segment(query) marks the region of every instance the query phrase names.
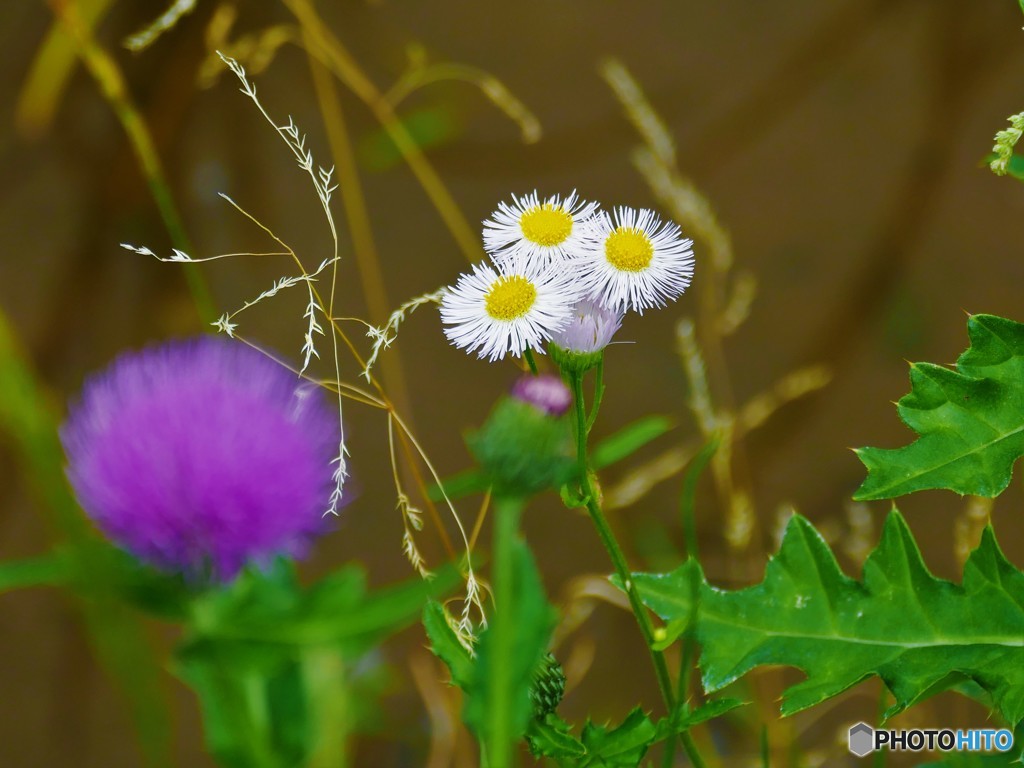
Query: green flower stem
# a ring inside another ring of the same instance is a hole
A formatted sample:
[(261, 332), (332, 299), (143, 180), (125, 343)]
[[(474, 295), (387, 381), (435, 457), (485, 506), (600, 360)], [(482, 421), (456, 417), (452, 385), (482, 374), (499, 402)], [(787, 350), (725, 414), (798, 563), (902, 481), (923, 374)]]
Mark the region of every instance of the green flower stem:
[(524, 357), (532, 374), (537, 376), (538, 372), (538, 368), (531, 348), (526, 347), (524, 351)]
[[(697, 484), (700, 476), (716, 452), (718, 445), (718, 440), (710, 440), (691, 462), (684, 476), (680, 500), (682, 523), (685, 534), (687, 557), (699, 561), (695, 513)], [(696, 648), (692, 631), (687, 631), (684, 635), (679, 677), (677, 681), (676, 697), (682, 715), (688, 712), (687, 697)], [(675, 748), (674, 740), (667, 745), (662, 765), (667, 768), (673, 765)], [(695, 611), (698, 604), (695, 584), (691, 602)]]
[[(493, 567), (492, 576), (495, 604), (495, 610), (490, 630), (493, 634), (493, 658), (499, 660), (510, 658), (514, 653), (514, 634), (511, 622), (514, 593), (513, 545), (518, 534), (518, 527), (524, 503), (522, 498), (502, 495), (495, 499), (493, 539)], [(514, 763), (514, 735), (511, 730), (510, 665), (496, 662), (493, 666), (488, 713), (490, 738), (486, 754), (487, 768), (507, 768)]]
[(604, 369), (603, 351), (596, 366), (594, 394), (594, 401), (592, 405), (590, 415), (587, 421), (587, 435), (590, 432), (594, 424), (602, 401), (605, 388), (603, 375)]
[[(587, 448), (588, 423), (583, 394), (583, 374), (574, 372), (568, 375), (573, 396), (578, 457), (581, 471), (581, 488), (587, 509), (619, 579), (628, 597), (631, 608), (645, 643), (651, 655), (660, 691), (670, 716), (674, 716), (676, 712), (676, 700), (666, 662), (662, 652), (654, 649), (653, 627), (630, 575), (630, 570), (624, 554), (597, 500), (597, 496), (591, 480)], [(679, 736), (686, 752), (695, 768), (704, 768), (705, 764), (689, 732), (683, 731)]]

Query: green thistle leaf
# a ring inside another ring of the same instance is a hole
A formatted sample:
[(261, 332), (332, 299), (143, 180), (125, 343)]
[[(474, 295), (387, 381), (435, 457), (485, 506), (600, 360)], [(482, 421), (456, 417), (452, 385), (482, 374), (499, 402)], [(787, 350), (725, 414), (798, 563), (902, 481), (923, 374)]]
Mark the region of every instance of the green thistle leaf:
[(690, 618), (695, 594), (698, 601), (695, 632), (702, 649), (700, 661), (704, 688), (709, 692), (718, 690), (760, 665), (783, 665), (801, 668), (808, 678), (783, 693), (782, 712), (785, 716), (818, 704), (874, 674), (882, 678), (897, 700), (885, 714), (886, 719), (920, 700), (970, 678), (991, 695), (994, 705), (1008, 722), (1015, 724), (1024, 717), (1024, 574), (1004, 558), (989, 528), (965, 565), (962, 587), (930, 575), (902, 515), (894, 511), (885, 524), (881, 541), (865, 562), (861, 582), (843, 574), (827, 544), (808, 521), (796, 515), (788, 526), (779, 552), (769, 560), (763, 583), (731, 593), (710, 586), (694, 560), (667, 574), (633, 574), (642, 601), (666, 621)]
[(587, 766), (601, 766), (607, 768), (634, 768), (638, 766), (657, 735), (655, 726), (640, 708), (633, 709), (620, 725), (612, 729), (595, 725), (589, 722), (584, 725), (581, 739), (587, 751), (587, 759), (581, 764)]
[(925, 489), (943, 488), (962, 494), (995, 497), (1008, 486), (1014, 462), (1024, 453), (1024, 325), (994, 315), (971, 315), (967, 325), (971, 346), (959, 359), (955, 370), (927, 363), (911, 364), (911, 391), (896, 404), (901, 419), (921, 436), (915, 443), (898, 449), (861, 448), (855, 452), (868, 469), (868, 476), (853, 498), (860, 500), (890, 498)]

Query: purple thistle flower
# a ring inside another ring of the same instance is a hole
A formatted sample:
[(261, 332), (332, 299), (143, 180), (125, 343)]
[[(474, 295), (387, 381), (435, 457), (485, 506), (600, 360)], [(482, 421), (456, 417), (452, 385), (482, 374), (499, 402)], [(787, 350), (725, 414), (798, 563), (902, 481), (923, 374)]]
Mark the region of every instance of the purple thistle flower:
[(338, 420), (326, 407), (319, 392), (264, 355), (244, 345), (208, 336), (121, 355), (107, 370), (86, 380), (79, 403), (74, 404), (60, 434), (69, 462), (67, 475), (84, 509), (106, 536), (135, 556), (163, 570), (227, 582), (247, 563), (266, 564), (276, 555), (303, 557), (314, 537), (326, 531), (321, 512), (333, 486), (331, 461), (339, 442)]
[(512, 397), (533, 406), (540, 411), (552, 416), (560, 416), (567, 411), (572, 401), (571, 393), (564, 383), (559, 377), (548, 374), (524, 376), (518, 379), (513, 386), (511, 393)]

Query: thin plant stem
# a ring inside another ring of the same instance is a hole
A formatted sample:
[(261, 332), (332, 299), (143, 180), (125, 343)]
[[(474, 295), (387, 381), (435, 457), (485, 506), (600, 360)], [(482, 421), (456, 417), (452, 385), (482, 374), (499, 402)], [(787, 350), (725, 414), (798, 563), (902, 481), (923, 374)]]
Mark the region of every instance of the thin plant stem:
[[(587, 420), (583, 389), (582, 373), (569, 373), (570, 384), (573, 396), (578, 460), (580, 465), (582, 495), (585, 499), (585, 505), (625, 592), (645, 643), (651, 656), (661, 694), (670, 717), (676, 714), (676, 700), (664, 654), (653, 647), (654, 639), (653, 628), (631, 577), (631, 572), (622, 549), (613, 532), (600, 506), (590, 475), (587, 445)], [(696, 768), (704, 768), (705, 764), (689, 732), (683, 731), (679, 735), (685, 751)]]
[[(879, 685), (880, 691), (878, 699), (877, 714), (877, 722), (881, 725), (884, 721), (884, 716), (888, 706), (888, 693), (885, 685)], [(873, 768), (883, 768), (887, 765), (888, 747), (883, 748), (875, 751), (873, 757)]]
[(717, 439), (711, 439), (701, 450), (691, 462), (684, 476), (682, 490), (680, 496), (680, 503), (682, 523), (685, 539), (685, 546), (688, 557), (699, 561), (699, 548), (698, 544), (695, 514), (697, 483), (701, 474), (713, 458), (718, 447)]
[[(701, 474), (715, 454), (718, 444), (716, 440), (712, 440), (694, 457), (684, 476), (680, 499), (681, 513), (687, 557), (699, 562), (699, 552), (696, 529), (695, 511), (697, 483)], [(686, 714), (688, 710), (687, 699), (696, 648), (692, 627), (692, 621), (698, 608), (699, 593), (695, 584), (691, 598), (692, 611), (690, 624), (684, 636), (679, 675), (677, 682), (676, 700), (682, 714)], [(667, 744), (663, 759), (663, 768), (670, 768), (674, 760), (675, 742), (671, 741)]]
[(512, 614), (514, 599), (514, 583), (513, 550), (518, 533), (519, 521), (523, 507), (523, 499), (501, 495), (496, 497), (493, 530), (493, 552), (494, 564), (492, 574), (495, 608), (489, 631), (492, 639), (492, 659), (496, 662), (491, 665), (488, 708), (489, 732), (486, 754), (489, 768), (507, 768), (513, 764), (514, 736), (510, 728), (511, 717), (509, 694), (511, 683), (510, 676), (511, 666), (505, 661), (513, 656), (515, 643)]
[[(76, 3), (65, 0), (49, 0), (49, 4), (56, 17), (73, 40), (78, 54), (122, 125), (153, 198), (161, 218), (175, 248), (190, 254), (193, 249), (174, 201), (151, 134), (143, 118), (131, 100), (125, 80), (116, 62), (92, 37), (89, 28), (79, 16)], [(205, 323), (212, 323), (217, 316), (211, 294), (201, 273), (194, 264), (184, 264), (186, 281), (200, 318)]]
[(531, 348), (527, 347), (524, 351), (524, 357), (529, 367), (531, 373), (534, 375), (538, 375), (538, 368)]
[(587, 430), (588, 436), (594, 424), (603, 398), (605, 388), (604, 379), (604, 358), (602, 353), (595, 368), (594, 401), (591, 407), (590, 415), (587, 421)]

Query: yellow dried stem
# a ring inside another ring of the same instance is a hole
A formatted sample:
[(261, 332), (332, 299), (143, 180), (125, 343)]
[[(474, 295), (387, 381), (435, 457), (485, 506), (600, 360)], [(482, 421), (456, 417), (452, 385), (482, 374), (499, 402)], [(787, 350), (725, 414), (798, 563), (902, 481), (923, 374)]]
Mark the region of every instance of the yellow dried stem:
[[(682, 445), (670, 448), (632, 470), (605, 490), (605, 508), (616, 509), (627, 507), (641, 499), (660, 483), (677, 476), (702, 447), (703, 441), (692, 440)], [(824, 387), (831, 379), (831, 372), (823, 366), (810, 366), (790, 373), (777, 382), (769, 392), (757, 395), (740, 408), (733, 429), (736, 437), (744, 437), (751, 431), (759, 427), (784, 405)]]
[(954, 524), (954, 553), (961, 567), (965, 564), (971, 551), (978, 547), (984, 528), (989, 524), (994, 499), (975, 496), (968, 496), (965, 500), (964, 508), (957, 517)]
[[(169, 187), (151, 134), (141, 114), (132, 101), (124, 78), (115, 60), (95, 41), (90, 24), (79, 14), (77, 4), (68, 0), (49, 0), (49, 4), (58, 21), (72, 41), (79, 56), (122, 125), (164, 224), (175, 248), (187, 253), (193, 251)], [(186, 264), (184, 271), (189, 290), (201, 319), (208, 324), (216, 317), (213, 300), (202, 275), (194, 264)]]
[(372, 82), (347, 50), (322, 22), (309, 0), (282, 0), (287, 8), (294, 14), (302, 28), (311, 54), (319, 60), (369, 108), (401, 153), (466, 257), (472, 263), (484, 257), (477, 232), (470, 226), (431, 164), (383, 95)]
[(488, 100), (519, 127), (522, 142), (529, 144), (537, 142), (543, 133), (538, 118), (494, 75), (480, 68), (465, 64), (451, 63), (427, 64), (422, 55), (411, 55), (410, 67), (384, 97), (393, 109), (413, 92), (430, 84), (445, 81), (461, 81), (476, 86)]

